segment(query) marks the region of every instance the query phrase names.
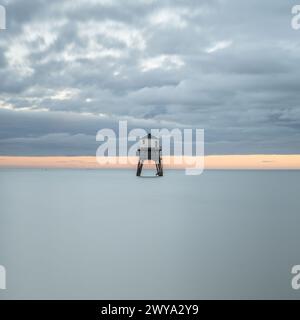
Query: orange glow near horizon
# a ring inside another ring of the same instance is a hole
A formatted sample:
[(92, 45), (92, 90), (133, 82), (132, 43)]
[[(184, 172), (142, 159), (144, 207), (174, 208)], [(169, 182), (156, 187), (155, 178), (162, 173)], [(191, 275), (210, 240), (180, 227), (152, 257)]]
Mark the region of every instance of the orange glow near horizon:
[[(137, 158), (133, 158), (127, 159), (126, 157), (120, 158), (110, 158), (110, 163), (102, 164), (98, 163), (95, 156), (0, 156), (0, 168), (80, 168), (100, 169), (103, 168), (134, 168), (137, 162)], [(250, 169), (273, 170), (300, 170), (300, 154), (290, 155), (264, 155), (260, 154), (258, 155), (210, 155), (204, 157), (204, 169), (214, 169), (243, 170)], [(185, 164), (191, 159), (185, 156), (183, 160), (178, 157), (163, 157), (164, 167), (168, 169), (182, 169), (186, 167), (193, 167)]]

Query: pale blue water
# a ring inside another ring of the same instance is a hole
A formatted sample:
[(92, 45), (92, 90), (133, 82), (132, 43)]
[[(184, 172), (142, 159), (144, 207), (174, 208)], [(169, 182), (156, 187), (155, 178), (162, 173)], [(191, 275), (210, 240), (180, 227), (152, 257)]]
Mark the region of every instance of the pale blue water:
[(0, 264), (5, 266), (7, 271), (7, 291), (0, 290), (0, 299), (16, 298), (21, 299), (74, 299), (111, 299), (176, 298), (180, 299), (233, 298), (300, 298), (300, 292), (291, 288), (291, 267), (300, 262), (300, 171), (207, 171), (199, 176), (186, 176), (181, 171), (166, 171), (164, 178), (136, 178), (133, 170), (45, 170), (1, 169), (0, 174)]

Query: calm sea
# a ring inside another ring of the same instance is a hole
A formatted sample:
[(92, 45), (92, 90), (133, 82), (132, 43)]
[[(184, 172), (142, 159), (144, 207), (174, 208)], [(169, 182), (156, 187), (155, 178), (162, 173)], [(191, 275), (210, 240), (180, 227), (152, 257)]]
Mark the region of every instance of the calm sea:
[(164, 178), (136, 178), (133, 170), (74, 170), (2, 169), (0, 173), (0, 265), (5, 266), (7, 274), (7, 290), (0, 290), (0, 299), (67, 299), (144, 299), (160, 299), (257, 298), (300, 298), (300, 292), (291, 288), (291, 267), (300, 263), (300, 171), (207, 171), (199, 176), (186, 176), (180, 171), (166, 171)]

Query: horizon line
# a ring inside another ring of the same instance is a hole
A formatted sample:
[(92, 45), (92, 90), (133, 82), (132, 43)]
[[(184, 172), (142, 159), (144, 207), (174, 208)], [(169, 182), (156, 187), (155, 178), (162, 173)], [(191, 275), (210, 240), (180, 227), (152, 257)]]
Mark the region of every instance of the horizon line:
[[(134, 168), (137, 163), (137, 157), (104, 157), (111, 160), (111, 163), (101, 164), (97, 162), (96, 156), (86, 156), (82, 155), (70, 156), (62, 156), (54, 155), (42, 156), (0, 156), (0, 168), (63, 168), (101, 169), (119, 169)], [(292, 170), (300, 170), (300, 154), (228, 154), (226, 155), (204, 155), (204, 170)], [(162, 156), (165, 169), (183, 169), (187, 167), (192, 167), (188, 160), (196, 157)], [(146, 169), (152, 166), (146, 165)]]

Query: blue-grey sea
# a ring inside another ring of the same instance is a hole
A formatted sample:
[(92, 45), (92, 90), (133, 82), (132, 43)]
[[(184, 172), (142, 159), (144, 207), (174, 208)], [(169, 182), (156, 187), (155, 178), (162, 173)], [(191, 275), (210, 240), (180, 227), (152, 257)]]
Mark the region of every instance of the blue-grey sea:
[(294, 290), (291, 285), (293, 265), (300, 264), (300, 171), (206, 171), (198, 176), (187, 176), (181, 171), (166, 171), (163, 178), (136, 178), (134, 170), (0, 169), (0, 264), (6, 268), (7, 290), (0, 290), (0, 299), (243, 299), (300, 298), (300, 291)]

